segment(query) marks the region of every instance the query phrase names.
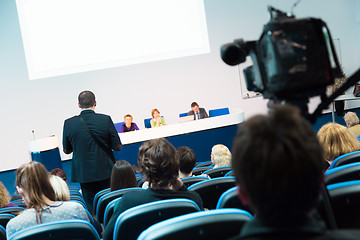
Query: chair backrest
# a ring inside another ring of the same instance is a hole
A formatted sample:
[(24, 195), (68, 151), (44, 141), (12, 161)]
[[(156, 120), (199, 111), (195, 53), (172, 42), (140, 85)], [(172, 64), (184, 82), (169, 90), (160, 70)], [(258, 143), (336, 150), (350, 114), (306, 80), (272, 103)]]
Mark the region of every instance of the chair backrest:
[(327, 187), (333, 212), (338, 228), (360, 228), (360, 217), (359, 219), (360, 211), (360, 179), (355, 181), (350, 181), (332, 184), (328, 185)]
[(143, 231), (137, 240), (146, 240), (155, 239), (159, 240), (176, 239), (205, 239), (209, 240), (226, 239), (238, 235), (243, 225), (247, 222), (253, 219), (252, 215), (245, 211), (237, 209), (219, 209), (215, 210), (203, 211), (200, 212), (192, 213), (166, 220), (156, 224)]
[(188, 112), (184, 113), (180, 113), (179, 116), (179, 117), (183, 117), (188, 116)]
[(8, 213), (1, 213), (0, 216), (0, 225), (4, 227), (5, 229), (7, 224), (13, 217), (14, 219), (15, 215)]
[(232, 170), (228, 172), (223, 176), (235, 176), (235, 174), (233, 170)]
[(25, 208), (21, 207), (6, 207), (4, 208), (0, 208), (0, 214), (4, 213), (8, 213), (16, 215), (20, 212), (25, 210)]
[(102, 236), (103, 230), (103, 228), (101, 224), (95, 219), (93, 217), (87, 209), (85, 207), (85, 212), (86, 212), (89, 219), (91, 225), (92, 225), (99, 235), (100, 236)]
[(104, 230), (106, 226), (112, 216), (114, 212), (114, 207), (117, 203), (122, 197), (118, 197), (120, 198), (117, 198), (113, 200), (108, 203), (105, 209), (104, 216), (103, 224)]
[(144, 124), (145, 128), (151, 128), (151, 126), (150, 122), (152, 118), (146, 118), (148, 119), (144, 119)]
[(9, 238), (12, 240), (64, 240), (62, 239), (71, 240), (100, 240), (100, 237), (92, 225), (88, 222), (81, 220), (69, 220), (63, 221), (53, 222), (41, 224), (26, 228), (14, 234)]
[(330, 166), (329, 169), (333, 169), (333, 168), (347, 164), (356, 162), (360, 162), (360, 151), (353, 151), (355, 152), (348, 153), (340, 156), (335, 159), (334, 160)]
[(204, 172), (202, 173), (207, 175), (211, 178), (224, 177), (226, 173), (232, 170), (231, 166), (226, 166), (222, 167), (219, 167), (207, 170)]
[(98, 201), (100, 198), (101, 197), (105, 194), (111, 192), (111, 188), (106, 188), (106, 189), (99, 191), (94, 197), (93, 205), (93, 209), (94, 213), (96, 213), (96, 209)]
[(195, 175), (199, 175), (203, 174), (203, 172), (207, 171), (205, 170), (214, 169), (211, 167), (201, 167), (197, 168), (194, 168), (192, 172), (194, 176)]
[(5, 227), (4, 227), (0, 225), (0, 240), (6, 240), (6, 231)]
[(207, 180), (209, 180), (209, 178), (204, 176), (193, 176), (191, 177), (183, 178), (181, 179), (183, 183), (187, 188), (193, 184), (199, 182)]
[(356, 162), (358, 163), (352, 163), (340, 166), (329, 170), (325, 172), (325, 184), (327, 185), (342, 182), (356, 180), (360, 180), (360, 162)]
[(213, 164), (211, 161), (207, 161), (203, 162), (198, 162), (195, 166), (196, 168), (207, 167), (208, 167)]
[(196, 183), (192, 185), (187, 189), (190, 191), (194, 191), (198, 193), (201, 197), (203, 202), (203, 207), (209, 209), (215, 209), (218, 201), (222, 193), (223, 193), (227, 190), (235, 186), (235, 178), (233, 177), (218, 177), (220, 178), (216, 178)]
[(179, 198), (177, 199), (173, 199), (157, 201), (145, 204), (140, 205), (129, 209), (123, 212), (117, 219), (114, 227), (114, 231), (113, 240), (123, 239), (136, 239), (142, 231), (146, 229), (152, 225), (161, 221), (174, 217), (186, 214), (200, 211), (198, 205), (194, 201), (187, 199), (183, 199)]
[(218, 109), (215, 109), (209, 110), (209, 117), (213, 117), (218, 116), (229, 114), (229, 108), (222, 108)]
[(131, 191), (141, 191), (146, 190), (138, 187), (135, 187), (131, 188), (127, 188), (118, 190), (104, 194), (98, 201), (96, 209), (96, 219), (101, 223), (103, 223), (104, 215), (105, 210), (108, 203), (115, 199), (120, 197), (124, 194)]
[(120, 122), (118, 123), (114, 123), (114, 125), (118, 133), (120, 133), (122, 125), (124, 124), (124, 122)]
[(237, 190), (238, 186), (231, 188), (224, 192), (220, 197), (217, 203), (216, 209), (229, 208), (235, 208), (239, 209), (244, 210), (251, 213), (253, 216), (255, 212), (248, 206), (245, 206), (238, 197)]

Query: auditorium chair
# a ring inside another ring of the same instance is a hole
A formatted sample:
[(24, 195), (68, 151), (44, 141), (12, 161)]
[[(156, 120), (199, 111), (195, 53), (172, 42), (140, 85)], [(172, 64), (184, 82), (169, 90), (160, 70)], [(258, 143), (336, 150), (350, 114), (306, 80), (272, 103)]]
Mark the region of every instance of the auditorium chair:
[(229, 114), (229, 108), (222, 108), (218, 109), (215, 109), (209, 110), (209, 117), (213, 117), (218, 116)]
[(108, 203), (115, 199), (120, 197), (124, 194), (131, 191), (142, 191), (146, 190), (138, 187), (134, 187), (132, 188), (127, 188), (114, 191), (107, 193), (100, 197), (100, 198), (98, 201), (96, 208), (96, 219), (101, 223), (103, 223), (104, 215), (105, 210)]
[(162, 200), (140, 205), (129, 209), (120, 214), (115, 223), (114, 230), (113, 240), (133, 240), (137, 239), (140, 233), (152, 225), (161, 221), (174, 217), (194, 212), (200, 211), (199, 207), (194, 201), (187, 199), (178, 198), (176, 199)]
[(106, 207), (104, 213), (103, 226), (104, 230), (106, 226), (112, 216), (114, 212), (114, 207), (117, 203), (122, 197), (118, 197), (120, 198), (117, 198), (109, 202)]
[(0, 224), (0, 240), (6, 240), (6, 229), (2, 226)]
[(61, 221), (46, 223), (41, 224), (32, 226), (19, 231), (12, 235), (10, 239), (13, 240), (64, 240), (100, 240), (100, 237), (94, 228), (89, 222), (81, 220), (67, 220), (65, 221)]
[(199, 168), (194, 168), (192, 171), (193, 175), (199, 175), (203, 174), (203, 172), (207, 171), (205, 170), (214, 169), (211, 167), (201, 167)]
[(105, 194), (111, 192), (111, 188), (107, 188), (105, 189), (100, 191), (94, 196), (93, 207), (93, 211), (96, 215), (96, 208), (98, 201), (100, 198), (101, 197)]
[(144, 119), (144, 124), (145, 128), (151, 128), (151, 126), (150, 122), (152, 118), (146, 118), (148, 119)]
[(224, 177), (226, 173), (232, 170), (231, 166), (222, 166), (224, 167), (219, 167), (207, 170), (202, 173), (202, 174), (206, 174), (207, 175), (211, 178)]
[(0, 208), (0, 214), (5, 213), (14, 214), (12, 215), (17, 215), (21, 212), (25, 210), (25, 208), (23, 207), (6, 207), (4, 208)]
[(233, 170), (232, 170), (228, 172), (224, 175), (227, 176), (235, 176), (235, 174)]
[(120, 133), (122, 125), (124, 124), (124, 122), (120, 122), (118, 123), (114, 123), (114, 125), (118, 133)]
[(330, 164), (329, 170), (334, 168), (337, 167), (347, 164), (356, 162), (360, 162), (360, 151), (356, 151), (354, 152), (348, 153), (340, 156), (335, 159), (334, 160), (331, 165)]
[(184, 113), (180, 113), (179, 116), (179, 117), (183, 117), (188, 116), (188, 112)]
[(235, 178), (233, 177), (218, 177), (220, 178), (216, 178), (203, 181), (194, 184), (189, 187), (188, 190), (197, 192), (201, 197), (202, 199), (204, 208), (209, 209), (215, 209), (218, 201), (222, 193), (223, 193), (227, 190), (235, 186)]
[(203, 239), (209, 240), (228, 239), (239, 234), (242, 227), (245, 223), (253, 219), (253, 216), (249, 213), (245, 211), (237, 209), (215, 209), (217, 210), (202, 211), (188, 214), (172, 218), (153, 225), (141, 233), (138, 240), (151, 240), (155, 239), (160, 240), (166, 240)]
[(206, 161), (204, 162), (200, 162), (195, 165), (195, 168), (208, 167), (213, 164), (211, 161)]
[(357, 163), (352, 163), (333, 168), (325, 172), (325, 184), (327, 185), (342, 182), (356, 180), (360, 180), (360, 162), (355, 162)]
[(209, 180), (209, 178), (204, 176), (194, 176), (190, 177), (182, 178), (181, 180), (183, 183), (187, 188), (193, 184), (199, 182), (207, 180)]
[(15, 215), (8, 213), (1, 213), (0, 216), (0, 225), (4, 227), (5, 229), (7, 224), (13, 217), (14, 219)]
[(231, 188), (224, 192), (220, 197), (217, 203), (216, 208), (216, 209), (231, 208), (235, 208), (247, 211), (254, 215), (254, 211), (248, 206), (243, 205), (243, 204), (239, 198), (237, 192), (237, 187), (238, 186)]

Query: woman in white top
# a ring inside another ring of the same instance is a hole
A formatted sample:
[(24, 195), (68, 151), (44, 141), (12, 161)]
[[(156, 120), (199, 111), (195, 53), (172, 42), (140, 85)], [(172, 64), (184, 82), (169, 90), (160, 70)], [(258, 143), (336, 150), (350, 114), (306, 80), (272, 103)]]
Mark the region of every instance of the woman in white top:
[(8, 239), (16, 232), (25, 228), (39, 224), (63, 220), (77, 219), (89, 221), (87, 214), (82, 205), (75, 202), (69, 202), (55, 201), (55, 193), (50, 183), (49, 174), (45, 168), (40, 162), (32, 161), (21, 166), (17, 169), (16, 176), (16, 187), (18, 192), (22, 197), (27, 207), (27, 209), (17, 216), (9, 221), (6, 227), (7, 239)]

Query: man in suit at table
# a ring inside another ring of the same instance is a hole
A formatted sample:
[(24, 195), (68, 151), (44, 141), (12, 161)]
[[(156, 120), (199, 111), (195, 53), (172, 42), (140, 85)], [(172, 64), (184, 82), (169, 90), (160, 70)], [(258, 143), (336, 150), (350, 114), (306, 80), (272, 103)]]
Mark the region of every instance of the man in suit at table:
[(199, 105), (195, 102), (194, 101), (191, 105), (191, 108), (192, 110), (188, 112), (188, 114), (189, 116), (194, 115), (194, 120), (198, 120), (200, 119), (207, 118), (209, 117), (205, 109), (203, 108), (199, 108)]
[(75, 116), (65, 120), (63, 132), (63, 149), (64, 153), (69, 154), (73, 152), (72, 163), (72, 169), (71, 178), (72, 182), (79, 182), (81, 186), (83, 196), (89, 211), (92, 212), (93, 206), (93, 200), (96, 193), (110, 186), (110, 178), (115, 159), (112, 155), (112, 150), (120, 151), (122, 147), (120, 139), (110, 116), (102, 114), (95, 113), (95, 109), (96, 105), (95, 96), (91, 91), (82, 91), (78, 97), (78, 105), (82, 110), (79, 116)]

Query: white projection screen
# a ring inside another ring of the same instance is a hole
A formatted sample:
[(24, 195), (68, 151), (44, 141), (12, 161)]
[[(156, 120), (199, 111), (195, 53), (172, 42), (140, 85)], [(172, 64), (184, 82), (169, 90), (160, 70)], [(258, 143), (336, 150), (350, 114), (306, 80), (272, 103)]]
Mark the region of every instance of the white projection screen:
[(147, 62), (208, 53), (210, 50), (204, 4), (203, 0), (16, 0), (18, 14), (28, 70), (29, 79), (36, 79), (81, 72)]

